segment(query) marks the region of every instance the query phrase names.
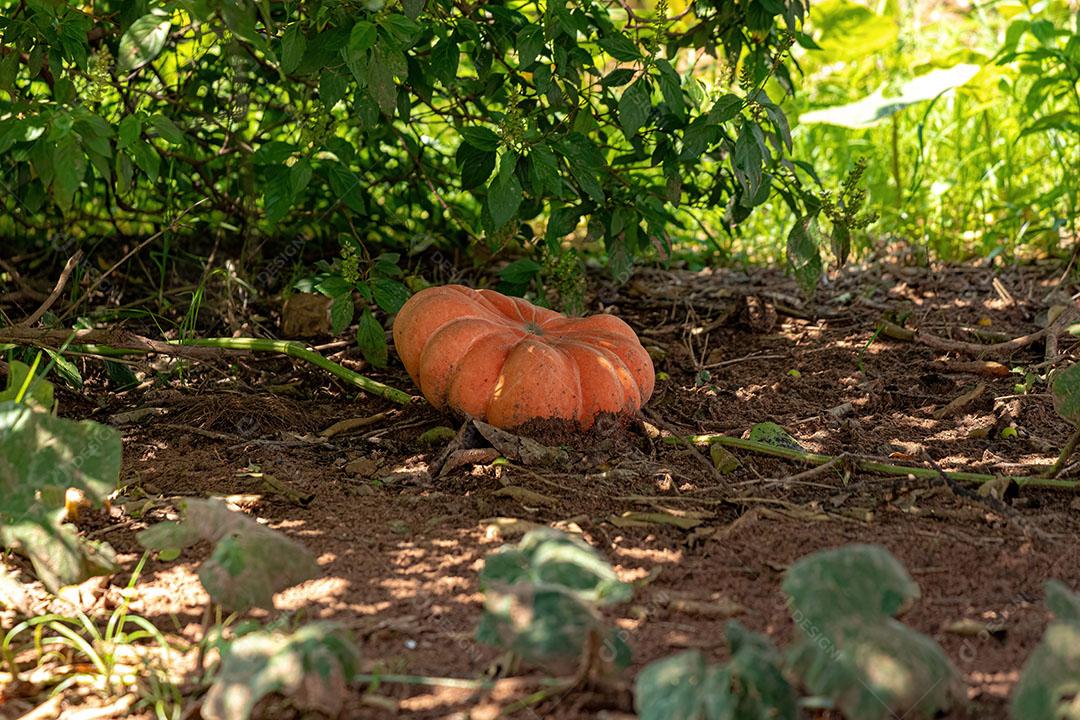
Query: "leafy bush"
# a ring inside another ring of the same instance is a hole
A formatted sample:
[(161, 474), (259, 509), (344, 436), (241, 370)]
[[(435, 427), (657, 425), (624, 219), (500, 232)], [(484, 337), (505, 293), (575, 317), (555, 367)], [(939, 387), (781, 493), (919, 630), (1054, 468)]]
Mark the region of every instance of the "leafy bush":
[[(681, 212), (723, 207), (728, 227), (740, 223), (776, 189), (799, 217), (815, 211), (813, 196), (802, 189), (812, 170), (784, 159), (792, 145), (787, 119), (777, 103), (793, 86), (784, 58), (806, 13), (803, 0), (706, 1), (673, 15), (663, 0), (651, 12), (623, 2), (459, 5), (447, 0), (404, 0), (400, 3), (323, 0), (297, 4), (212, 0), (98, 0), (85, 4), (4, 0), (0, 7), (0, 157), (11, 186), (0, 201), (0, 233), (144, 234), (194, 210), (188, 219), (228, 239), (252, 235), (349, 236), (411, 250), (448, 242), (464, 246), (482, 239), (490, 250), (542, 235), (554, 249), (582, 223), (603, 244), (617, 276), (635, 256), (669, 249), (672, 234), (694, 235)], [(714, 71), (715, 87), (694, 78), (701, 65)], [(770, 95), (763, 87), (771, 77), (778, 83)]]

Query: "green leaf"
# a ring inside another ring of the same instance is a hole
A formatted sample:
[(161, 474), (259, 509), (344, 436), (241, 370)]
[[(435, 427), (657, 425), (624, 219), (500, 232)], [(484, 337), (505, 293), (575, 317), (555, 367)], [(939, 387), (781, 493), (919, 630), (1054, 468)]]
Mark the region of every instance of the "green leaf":
[(246, 634), (223, 645), (220, 668), (201, 706), (201, 714), (208, 720), (248, 720), (261, 699), (273, 692), (290, 698), (291, 705), (303, 713), (336, 718), (341, 713), (351, 679), (359, 669), (360, 656), (348, 630), (333, 622), (312, 622), (291, 633), (260, 630)]
[(243, 612), (255, 607), (272, 610), (274, 594), (319, 575), (318, 567), (311, 553), (298, 543), (279, 532), (263, 526), (243, 513), (230, 511), (223, 501), (215, 499), (193, 499), (182, 500), (183, 521), (161, 523), (138, 533), (137, 541), (149, 550), (181, 549), (202, 540), (215, 545), (211, 556), (199, 566), (198, 575), (204, 587), (213, 600), (232, 610)]
[(1059, 620), (1075, 623), (1080, 623), (1080, 593), (1073, 592), (1061, 582), (1054, 580), (1048, 580), (1045, 585), (1046, 605), (1055, 616)]
[(421, 28), (418, 23), (402, 14), (393, 13), (382, 17), (379, 21), (379, 25), (393, 40), (398, 49), (406, 49), (415, 43), (421, 32)]
[(420, 15), (423, 10), (427, 0), (403, 0), (402, 4), (406, 16), (411, 19), (414, 20)]
[(544, 29), (538, 25), (530, 24), (520, 30), (516, 37), (516, 47), (520, 66), (523, 70), (533, 65), (545, 46)]
[(102, 502), (118, 483), (121, 459), (121, 435), (113, 428), (90, 421), (75, 422), (36, 410), (31, 406), (0, 401), (0, 543), (29, 557), (39, 579), (53, 592), (65, 585), (80, 582), (90, 576), (115, 571), (106, 545), (98, 548), (85, 542), (69, 527), (63, 525), (65, 492), (69, 487), (80, 488), (93, 503)]
[(623, 34), (617, 31), (613, 31), (599, 40), (598, 43), (603, 50), (617, 60), (624, 61), (633, 61), (641, 59), (641, 54), (637, 45)]
[(362, 20), (355, 23), (351, 29), (347, 47), (353, 52), (359, 54), (365, 52), (374, 47), (377, 37), (377, 28), (373, 23)]
[(160, 53), (168, 38), (171, 22), (167, 14), (162, 9), (143, 16), (132, 23), (124, 33), (120, 40), (118, 52), (118, 71), (125, 73), (139, 68), (155, 59)]
[(53, 161), (54, 175), (52, 187), (54, 196), (57, 203), (65, 211), (71, 207), (75, 193), (78, 189), (85, 173), (85, 156), (74, 134), (68, 134), (57, 143), (54, 150)]
[(300, 64), (306, 50), (306, 38), (297, 22), (287, 28), (282, 39), (282, 49), (281, 68), (286, 73), (293, 73)]
[(1009, 716), (1015, 720), (1066, 720), (1075, 718), (1075, 698), (1080, 692), (1080, 594), (1074, 593), (1058, 581), (1050, 580), (1045, 585), (1046, 604), (1058, 620), (1049, 625), (1040, 644), (1028, 659), (1014, 691)]
[(1052, 393), (1055, 410), (1064, 419), (1074, 425), (1080, 425), (1080, 363), (1075, 363), (1055, 373), (1052, 384)]
[(142, 124), (140, 118), (135, 115), (127, 115), (121, 120), (118, 130), (117, 148), (123, 149), (133, 145), (139, 141), (141, 132)]
[(368, 80), (368, 87), (380, 110), (387, 117), (393, 117), (397, 107), (398, 89), (393, 78), (395, 65), (391, 55), (380, 46), (376, 48), (369, 71)]
[(612, 648), (616, 657), (626, 658), (626, 647), (606, 627), (596, 607), (626, 601), (632, 593), (631, 587), (620, 581), (609, 564), (581, 539), (548, 529), (528, 532), (516, 546), (505, 546), (487, 557), (480, 578), (485, 610), (478, 632), (478, 640), (511, 650), (528, 662), (554, 669), (572, 666), (580, 660), (590, 636), (598, 636)]
[(459, 45), (450, 36), (440, 40), (431, 53), (431, 72), (437, 79), (441, 80), (444, 85), (448, 85), (456, 79), (461, 53)]
[(514, 171), (517, 161), (517, 155), (511, 152), (506, 152), (500, 160), (500, 171), (489, 185), (487, 202), (494, 226), (498, 228), (503, 226), (515, 216), (523, 198), (523, 191)]
[(830, 239), (830, 247), (839, 264), (843, 265), (849, 256), (851, 244), (851, 238), (850, 229), (843, 225), (835, 224)]
[(660, 90), (669, 109), (677, 118), (685, 119), (686, 109), (679, 75), (666, 59), (658, 59), (656, 65), (660, 74)]
[(733, 620), (727, 627), (727, 637), (732, 650), (730, 661), (723, 665), (707, 665), (700, 651), (690, 650), (651, 663), (640, 672), (635, 683), (635, 706), (641, 720), (794, 720), (799, 716), (796, 694), (781, 672), (781, 659), (773, 644), (765, 637), (748, 631)]
[(788, 235), (786, 253), (788, 266), (807, 297), (812, 297), (815, 292), (823, 270), (820, 254), (820, 231), (816, 215), (799, 218)]
[(376, 367), (385, 367), (388, 359), (388, 352), (386, 338), (384, 329), (368, 308), (365, 309), (358, 324), (357, 335), (357, 343), (367, 361)]
[(158, 136), (174, 145), (183, 145), (185, 140), (183, 132), (179, 128), (173, 121), (163, 115), (158, 114), (150, 117), (149, 120), (150, 127), (156, 132)]
[(883, 547), (872, 545), (850, 545), (835, 550), (819, 551), (801, 559), (788, 570), (782, 585), (800, 635), (792, 647), (790, 665), (811, 692), (832, 698), (845, 716), (877, 720), (913, 713), (924, 718), (949, 709), (960, 696), (958, 677), (942, 650), (934, 641), (899, 623), (894, 617), (919, 596), (919, 589), (900, 563)]
[(753, 425), (748, 436), (749, 440), (762, 443), (776, 447), (798, 450), (805, 449), (781, 426), (772, 422), (764, 422)]
[(514, 285), (523, 285), (529, 283), (533, 278), (537, 276), (542, 268), (540, 264), (529, 258), (522, 258), (505, 266), (499, 273), (500, 279)]
[(735, 144), (734, 151), (731, 161), (732, 167), (747, 197), (755, 197), (762, 183), (763, 175), (762, 165), (763, 161), (762, 151), (754, 135), (754, 126), (748, 122), (744, 122)]
[(0, 403), (13, 402), (22, 394), (22, 402), (35, 404), (41, 409), (48, 412), (52, 412), (54, 401), (54, 385), (39, 374), (30, 379), (30, 366), (14, 359), (8, 365), (7, 386), (0, 394)]
[(461, 133), (463, 141), (480, 150), (493, 151), (497, 150), (501, 143), (499, 136), (494, 132), (488, 128), (479, 126), (461, 128)]
[(708, 117), (711, 122), (717, 124), (721, 124), (729, 121), (739, 115), (744, 103), (743, 99), (736, 95), (729, 93), (720, 97), (709, 111)]
[(330, 308), (331, 326), (331, 330), (334, 335), (338, 335), (342, 332), (351, 324), (355, 311), (355, 305), (352, 294), (351, 289), (333, 296)]
[(158, 177), (161, 159), (157, 151), (151, 144), (139, 142), (134, 144), (130, 148), (136, 166), (144, 172), (152, 183)]
[(619, 120), (623, 131), (627, 138), (632, 138), (645, 123), (652, 108), (651, 100), (648, 86), (644, 78), (639, 78), (623, 92), (618, 104)]
[(389, 314), (397, 313), (410, 296), (409, 290), (401, 282), (383, 277), (377, 277), (372, 279), (370, 283), (375, 301), (383, 311)]

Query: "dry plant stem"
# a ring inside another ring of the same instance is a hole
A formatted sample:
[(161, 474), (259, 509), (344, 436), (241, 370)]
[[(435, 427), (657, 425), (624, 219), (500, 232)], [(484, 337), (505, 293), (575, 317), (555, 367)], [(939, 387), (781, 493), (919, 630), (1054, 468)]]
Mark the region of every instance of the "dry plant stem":
[[(782, 458), (812, 465), (824, 465), (834, 461), (840, 456), (817, 454), (724, 435), (695, 435), (691, 436), (665, 436), (663, 442), (673, 445), (693, 444), (700, 445), (718, 444), (759, 454)], [(1016, 483), (1020, 487), (1034, 487), (1076, 491), (1080, 485), (1079, 481), (1040, 477), (1018, 476), (1002, 476), (960, 471), (946, 471), (944, 476), (959, 482), (980, 484), (1004, 477)], [(930, 468), (889, 464), (869, 458), (848, 455), (848, 459), (852, 466), (862, 471), (889, 476), (900, 476), (909, 475), (919, 478), (936, 479), (941, 477), (938, 471)]]
[(1047, 472), (1045, 477), (1051, 479), (1056, 478), (1080, 442), (1080, 428), (1077, 428), (1070, 437), (1055, 462)]
[(52, 291), (37, 310), (22, 322), (20, 325), (28, 327), (33, 326), (49, 309), (57, 300), (75, 268), (83, 256), (82, 250), (78, 250), (75, 254), (71, 256), (67, 262)]
[[(1056, 322), (1050, 326), (1039, 331), (1004, 342), (985, 344), (951, 340), (899, 326), (887, 320), (882, 320), (880, 326), (883, 334), (894, 339), (911, 341), (944, 352), (954, 352), (977, 356), (1006, 356), (1043, 338), (1052, 332), (1058, 332), (1062, 324)], [(1062, 315), (1071, 314), (1066, 311)]]
[(120, 330), (41, 330), (17, 326), (0, 329), (0, 343), (11, 343), (56, 349), (66, 346), (64, 350), (96, 354), (108, 357), (121, 355), (157, 353), (178, 357), (201, 359), (220, 357), (223, 352), (272, 352), (303, 360), (321, 368), (351, 385), (401, 405), (409, 404), (413, 398), (407, 393), (373, 380), (329, 360), (298, 342), (250, 338), (225, 338), (189, 339), (174, 341), (158, 341)]

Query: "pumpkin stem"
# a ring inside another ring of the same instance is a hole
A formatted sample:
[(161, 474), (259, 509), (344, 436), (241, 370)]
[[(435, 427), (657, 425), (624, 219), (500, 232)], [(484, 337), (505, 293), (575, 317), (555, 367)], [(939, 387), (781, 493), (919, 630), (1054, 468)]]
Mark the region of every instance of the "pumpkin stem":
[(544, 331), (539, 325), (534, 322), (526, 322), (525, 325), (525, 330), (529, 333), (535, 335), (540, 336), (544, 335)]

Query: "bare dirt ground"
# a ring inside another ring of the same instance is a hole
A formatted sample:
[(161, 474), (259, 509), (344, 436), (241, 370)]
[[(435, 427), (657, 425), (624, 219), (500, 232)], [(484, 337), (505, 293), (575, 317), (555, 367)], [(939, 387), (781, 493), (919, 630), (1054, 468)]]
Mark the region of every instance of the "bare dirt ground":
[[(652, 660), (695, 646), (717, 661), (725, 656), (724, 623), (732, 616), (784, 645), (795, 631), (779, 587), (785, 567), (811, 551), (856, 542), (881, 543), (903, 561), (922, 589), (922, 598), (903, 620), (940, 642), (966, 682), (970, 708), (949, 717), (1005, 718), (1006, 698), (1048, 622), (1042, 587), (1049, 577), (1080, 588), (1080, 503), (1073, 492), (1013, 488), (1003, 500), (936, 480), (885, 478), (835, 467), (806, 477), (795, 463), (734, 451), (742, 465), (731, 474), (717, 474), (704, 451), (664, 443), (656, 432), (744, 434), (755, 422), (778, 422), (811, 452), (867, 455), (913, 465), (1024, 476), (1051, 462), (1072, 429), (1056, 415), (1044, 382), (1023, 389), (1024, 373), (991, 378), (963, 364), (974, 359), (874, 333), (886, 312), (928, 333), (971, 341), (1021, 336), (1038, 330), (1047, 307), (1074, 293), (1058, 266), (924, 268), (881, 262), (844, 272), (806, 304), (790, 280), (775, 272), (639, 270), (623, 288), (597, 283), (589, 299), (590, 313), (605, 309), (627, 319), (654, 353), (661, 380), (644, 419), (582, 435), (539, 432), (541, 440), (565, 446), (573, 460), (567, 469), (469, 463), (435, 476), (428, 467), (446, 443), (423, 447), (418, 437), (431, 427), (460, 425), (420, 402), (403, 409), (347, 390), (319, 372), (275, 356), (252, 356), (193, 367), (179, 380), (118, 394), (101, 387), (79, 396), (60, 393), (61, 414), (117, 424), (123, 430), (125, 499), (222, 495), (313, 549), (325, 575), (279, 595), (278, 606), (306, 618), (334, 618), (355, 632), (368, 671), (478, 679), (491, 671), (498, 654), (472, 639), (482, 606), (476, 580), (484, 555), (535, 523), (577, 531), (611, 560), (623, 579), (640, 583), (634, 601), (611, 612), (634, 652), (626, 680)], [(356, 686), (346, 717), (478, 717), (536, 688), (504, 681), (494, 695), (441, 687), (383, 684), (374, 703), (367, 686)], [(172, 562), (149, 561), (135, 609), (162, 627), (193, 639), (208, 599), (191, 569), (207, 552), (198, 547)], [(516, 716), (575, 718), (633, 712), (629, 696), (576, 692), (530, 705)], [(133, 534), (166, 513), (157, 505), (146, 517), (91, 515), (83, 529), (112, 544), (131, 566), (141, 552)], [(990, 359), (1040, 374), (1047, 371), (1043, 341)], [(365, 428), (321, 440), (314, 433), (344, 419), (386, 412), (390, 413)], [(624, 512), (659, 512), (693, 527), (627, 522)], [(372, 376), (413, 392), (408, 378), (393, 358), (389, 370)], [(528, 507), (500, 489), (524, 487), (550, 500)], [(276, 493), (252, 472), (270, 473), (293, 491)], [(1065, 361), (1076, 358), (1074, 340), (1063, 335), (1057, 350)], [(367, 372), (352, 349), (335, 358)]]

